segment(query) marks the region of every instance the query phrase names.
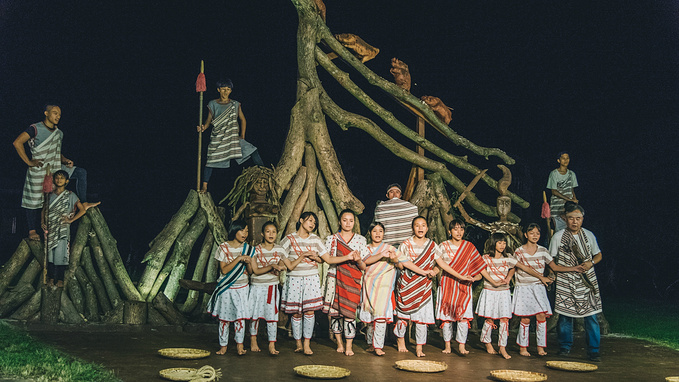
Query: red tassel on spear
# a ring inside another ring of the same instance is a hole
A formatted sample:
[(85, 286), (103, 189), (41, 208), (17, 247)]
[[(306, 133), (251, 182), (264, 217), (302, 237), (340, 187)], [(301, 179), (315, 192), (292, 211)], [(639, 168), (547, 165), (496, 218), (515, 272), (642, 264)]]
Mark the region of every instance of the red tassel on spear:
[(543, 201), (541, 213), (541, 217), (545, 219), (546, 219), (549, 233), (551, 238), (553, 234), (551, 226), (551, 212), (550, 207), (547, 201), (547, 197), (545, 191), (543, 191)]
[[(204, 72), (204, 63), (201, 59), (201, 71), (198, 76), (196, 82), (196, 92), (200, 93), (199, 98), (199, 126), (203, 125), (203, 94), (206, 90), (206, 82)], [(199, 131), (198, 147), (197, 170), (197, 191), (200, 191), (201, 187), (201, 173), (202, 139), (202, 131)]]

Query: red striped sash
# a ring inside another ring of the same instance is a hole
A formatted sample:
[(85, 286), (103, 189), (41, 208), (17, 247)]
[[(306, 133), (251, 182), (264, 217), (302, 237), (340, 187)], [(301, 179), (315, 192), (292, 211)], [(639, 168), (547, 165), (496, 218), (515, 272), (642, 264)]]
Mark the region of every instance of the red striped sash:
[[(398, 281), (397, 288), (396, 303), (398, 310), (405, 314), (411, 314), (417, 312), (432, 296), (432, 281), (425, 276), (421, 276), (405, 268)], [(426, 271), (433, 269), (434, 263), (434, 258), (433, 253), (435, 246), (434, 242), (429, 240), (424, 250), (413, 262), (417, 266)], [(406, 248), (411, 259), (416, 255), (412, 246), (412, 244), (409, 240), (401, 244)]]
[[(441, 279), (440, 289), (441, 293), (441, 312), (447, 316), (452, 316), (455, 321), (462, 319), (466, 308), (471, 301), (472, 295), (472, 282), (460, 280), (445, 272), (444, 272)], [(451, 268), (462, 275), (477, 276), (485, 267), (485, 263), (472, 243), (463, 240), (456, 252), (454, 253), (448, 242), (442, 243), (443, 250), (447, 252), (452, 260), (450, 263)]]
[[(351, 319), (355, 319), (356, 310), (360, 302), (360, 296), (362, 272), (353, 261), (337, 264), (336, 269), (336, 290), (332, 304), (332, 308), (338, 311), (342, 317)], [(335, 256), (345, 256), (353, 251), (342, 239), (336, 239), (337, 251)]]

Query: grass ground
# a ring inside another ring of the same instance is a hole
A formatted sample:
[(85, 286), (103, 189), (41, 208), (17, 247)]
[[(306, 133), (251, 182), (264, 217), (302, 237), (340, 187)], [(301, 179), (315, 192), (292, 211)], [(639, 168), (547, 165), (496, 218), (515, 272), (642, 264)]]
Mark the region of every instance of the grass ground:
[(1, 321), (0, 322), (0, 377), (15, 377), (28, 378), (41, 382), (81, 382), (117, 382), (121, 381), (113, 373), (100, 366), (81, 361), (36, 341), (26, 334)]
[(675, 304), (667, 302), (659, 302), (640, 299), (634, 301), (624, 300), (604, 301), (604, 313), (610, 325), (612, 333), (625, 335), (648, 340), (654, 343), (664, 345), (679, 351), (679, 307)]

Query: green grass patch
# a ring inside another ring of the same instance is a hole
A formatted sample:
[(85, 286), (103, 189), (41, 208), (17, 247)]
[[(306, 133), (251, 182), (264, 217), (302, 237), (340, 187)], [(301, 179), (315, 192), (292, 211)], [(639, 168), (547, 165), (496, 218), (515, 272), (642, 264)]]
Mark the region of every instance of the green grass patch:
[(648, 340), (654, 343), (667, 346), (679, 351), (679, 316), (679, 307), (674, 303), (642, 300), (626, 301), (618, 301), (614, 300), (604, 302), (604, 313), (610, 325), (611, 332)]
[(0, 376), (33, 379), (37, 381), (74, 382), (80, 381), (85, 382), (117, 382), (121, 381), (112, 372), (105, 369), (101, 366), (79, 360), (35, 340), (25, 333), (12, 327), (3, 321), (0, 321)]

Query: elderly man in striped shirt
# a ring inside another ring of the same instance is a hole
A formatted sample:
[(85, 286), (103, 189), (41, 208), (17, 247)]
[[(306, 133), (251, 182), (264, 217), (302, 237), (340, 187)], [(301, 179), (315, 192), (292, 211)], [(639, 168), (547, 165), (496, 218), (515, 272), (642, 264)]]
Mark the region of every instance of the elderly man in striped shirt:
[(399, 184), (395, 183), (388, 186), (386, 195), (388, 200), (379, 203), (375, 209), (374, 218), (374, 222), (381, 222), (385, 227), (384, 242), (397, 247), (403, 242), (412, 236), (412, 229), (411, 225), (414, 218), (418, 216), (418, 207), (406, 201), (401, 199), (402, 189)]

